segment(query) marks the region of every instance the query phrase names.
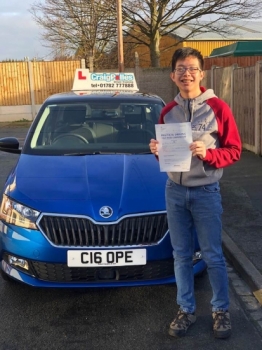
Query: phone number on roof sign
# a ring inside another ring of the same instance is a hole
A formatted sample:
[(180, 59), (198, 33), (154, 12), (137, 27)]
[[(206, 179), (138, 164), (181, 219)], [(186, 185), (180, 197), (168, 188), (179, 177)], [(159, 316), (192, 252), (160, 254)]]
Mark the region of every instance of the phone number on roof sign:
[(134, 84), (130, 83), (99, 83), (95, 84), (91, 83), (91, 88), (133, 88), (134, 86)]

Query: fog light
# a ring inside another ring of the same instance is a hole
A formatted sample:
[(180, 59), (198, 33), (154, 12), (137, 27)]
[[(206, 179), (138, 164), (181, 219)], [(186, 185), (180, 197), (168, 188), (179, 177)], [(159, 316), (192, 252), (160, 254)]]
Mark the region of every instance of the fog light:
[(15, 257), (16, 256), (8, 255), (8, 263), (12, 266), (19, 267), (26, 270), (29, 270), (29, 266), (27, 261), (23, 259)]

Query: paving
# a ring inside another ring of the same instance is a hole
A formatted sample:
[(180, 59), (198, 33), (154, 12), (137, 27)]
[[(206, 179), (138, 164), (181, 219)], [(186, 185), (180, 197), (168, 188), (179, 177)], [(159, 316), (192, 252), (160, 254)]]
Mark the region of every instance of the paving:
[(260, 331), (262, 330), (262, 157), (248, 151), (243, 150), (240, 161), (231, 166), (224, 169), (224, 175), (220, 182), (223, 205), (224, 210), (223, 217), (223, 245), (225, 256), (234, 268), (231, 272), (229, 266), (229, 280), (233, 288), (240, 298), (249, 318)]
[(248, 151), (243, 151), (241, 157), (240, 161), (229, 167), (224, 169), (224, 175), (220, 183), (224, 209), (223, 218), (223, 242), (225, 255), (228, 259), (249, 285), (258, 301), (262, 304), (262, 157)]

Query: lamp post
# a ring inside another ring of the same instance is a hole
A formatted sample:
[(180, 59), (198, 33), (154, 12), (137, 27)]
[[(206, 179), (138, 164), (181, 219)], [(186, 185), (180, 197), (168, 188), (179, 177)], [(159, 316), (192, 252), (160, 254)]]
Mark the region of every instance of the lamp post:
[(118, 62), (119, 72), (124, 72), (124, 64), (123, 45), (122, 24), (122, 0), (116, 0), (117, 2), (117, 25), (118, 43)]

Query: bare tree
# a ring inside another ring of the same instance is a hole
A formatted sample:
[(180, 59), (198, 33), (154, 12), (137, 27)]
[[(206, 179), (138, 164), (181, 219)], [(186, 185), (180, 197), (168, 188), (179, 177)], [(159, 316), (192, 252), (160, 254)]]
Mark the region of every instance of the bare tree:
[(72, 55), (83, 58), (87, 60), (91, 57), (96, 67), (103, 54), (110, 50), (112, 46), (116, 44), (116, 13), (111, 9), (115, 0), (45, 0), (45, 2), (39, 1), (33, 4), (30, 11), (34, 19), (43, 29), (42, 39), (44, 40), (46, 46), (52, 48), (55, 56), (64, 57), (71, 57)]
[[(151, 64), (152, 67), (159, 67), (160, 63), (160, 40), (164, 35), (175, 34), (177, 30), (183, 26), (186, 30), (184, 36), (179, 40), (182, 41), (191, 38), (200, 33), (211, 32), (216, 32), (225, 36), (230, 33), (228, 24), (240, 19), (246, 19), (259, 18), (261, 14), (262, 4), (261, 0), (199, 0), (195, 1), (189, 0), (123, 0), (122, 12), (123, 10), (124, 31), (129, 37), (133, 38), (133, 43), (137, 45), (141, 44), (145, 45), (149, 48)], [(164, 48), (168, 50), (171, 46)]]

